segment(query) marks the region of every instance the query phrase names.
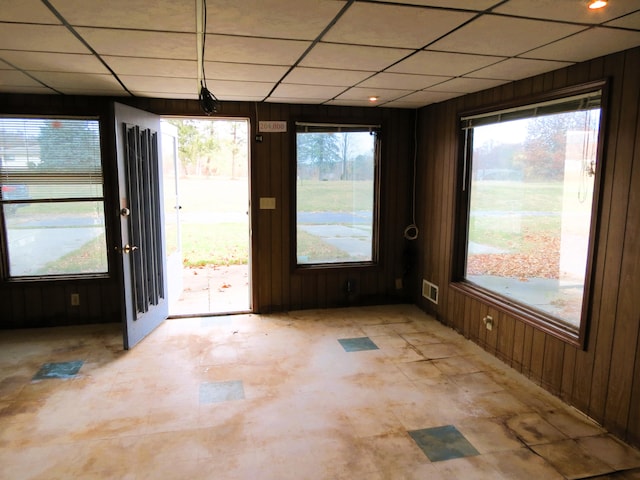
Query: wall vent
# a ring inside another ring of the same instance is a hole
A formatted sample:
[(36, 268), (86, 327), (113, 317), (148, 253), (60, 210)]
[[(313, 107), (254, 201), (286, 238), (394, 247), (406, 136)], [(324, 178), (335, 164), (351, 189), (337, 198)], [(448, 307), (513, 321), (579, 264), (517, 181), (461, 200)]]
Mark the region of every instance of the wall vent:
[(435, 285), (428, 281), (423, 279), (422, 296), (426, 298), (435, 304), (438, 304), (438, 286)]

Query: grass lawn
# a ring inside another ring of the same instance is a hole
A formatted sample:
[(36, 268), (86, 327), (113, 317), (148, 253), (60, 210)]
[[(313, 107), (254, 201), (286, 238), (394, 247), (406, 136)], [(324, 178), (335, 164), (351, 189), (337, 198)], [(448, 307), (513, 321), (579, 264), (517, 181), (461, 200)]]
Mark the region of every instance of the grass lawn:
[(550, 237), (557, 237), (561, 236), (564, 186), (563, 182), (535, 183), (500, 181), (474, 181), (471, 198), (472, 211), (469, 227), (469, 239), (473, 242), (508, 251), (525, 253), (544, 249)]
[(564, 183), (559, 181), (553, 182), (527, 182), (505, 181), (483, 181), (473, 181), (471, 200), (475, 210), (486, 211), (525, 211), (548, 212), (558, 212), (562, 210)]
[[(186, 177), (179, 180), (179, 203), (181, 207), (181, 236), (183, 264), (188, 267), (200, 266), (209, 264), (222, 265), (230, 265), (247, 264), (249, 255), (249, 231), (246, 223), (211, 223), (196, 221), (198, 215), (205, 217), (217, 213), (227, 214), (232, 213), (245, 214), (248, 210), (248, 180), (245, 176), (233, 180), (226, 177)], [(175, 234), (175, 224), (171, 225), (168, 221), (166, 236), (170, 252)]]
[(108, 269), (107, 264), (107, 253), (105, 249), (105, 235), (101, 234), (78, 249), (51, 262), (32, 274), (35, 275), (48, 275), (53, 274), (58, 275), (84, 273), (106, 273)]
[[(181, 211), (185, 213), (237, 212), (246, 212), (248, 208), (248, 181), (246, 177), (231, 179), (224, 177), (185, 177), (179, 179), (179, 203), (182, 208)], [(167, 204), (171, 204), (171, 189), (167, 187), (171, 179), (165, 178), (165, 193)]]
[(371, 210), (373, 201), (373, 181), (321, 181), (299, 180), (297, 183), (297, 207), (298, 211), (309, 212), (341, 212)]
[(301, 263), (321, 263), (329, 261), (336, 262), (353, 260), (348, 253), (324, 241), (320, 238), (310, 234), (298, 228), (297, 236), (298, 246), (297, 244), (298, 252), (304, 252), (305, 261)]
[(234, 265), (247, 264), (249, 255), (248, 243), (248, 228), (246, 224), (232, 223), (204, 224), (183, 224), (181, 226), (183, 265), (191, 267), (210, 264), (221, 265)]

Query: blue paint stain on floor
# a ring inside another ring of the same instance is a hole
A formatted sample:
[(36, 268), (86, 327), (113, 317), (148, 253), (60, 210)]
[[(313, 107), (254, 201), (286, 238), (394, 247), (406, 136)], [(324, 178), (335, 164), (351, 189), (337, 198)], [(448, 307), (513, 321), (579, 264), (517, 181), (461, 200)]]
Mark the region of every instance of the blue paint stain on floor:
[(222, 402), (234, 400), (240, 400), (245, 398), (243, 383), (242, 381), (225, 381), (221, 382), (201, 383), (199, 395), (200, 404), (206, 404)]
[(84, 361), (80, 360), (76, 361), (48, 363), (43, 364), (39, 370), (31, 380), (37, 380), (57, 378), (58, 379), (67, 379), (76, 377), (80, 369), (83, 365)]
[(440, 461), (479, 455), (479, 453), (457, 429), (451, 425), (446, 426), (410, 431), (408, 432), (417, 444), (432, 462)]
[(361, 338), (356, 338), (340, 339), (338, 340), (346, 352), (350, 352), (372, 350), (377, 350), (378, 346), (368, 337), (359, 337)]

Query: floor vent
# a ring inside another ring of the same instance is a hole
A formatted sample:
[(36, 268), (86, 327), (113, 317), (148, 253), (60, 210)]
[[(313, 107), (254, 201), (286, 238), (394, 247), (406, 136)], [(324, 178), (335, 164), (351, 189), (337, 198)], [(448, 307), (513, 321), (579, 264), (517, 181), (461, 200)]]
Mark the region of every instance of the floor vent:
[(438, 286), (431, 283), (426, 280), (423, 280), (422, 293), (423, 296), (435, 304), (438, 304)]

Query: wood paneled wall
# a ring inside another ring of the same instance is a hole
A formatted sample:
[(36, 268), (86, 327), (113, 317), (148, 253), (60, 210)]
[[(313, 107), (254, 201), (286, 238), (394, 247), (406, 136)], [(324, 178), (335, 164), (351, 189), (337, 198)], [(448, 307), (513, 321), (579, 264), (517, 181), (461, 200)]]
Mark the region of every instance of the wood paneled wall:
[[(251, 214), (253, 242), (252, 256), (253, 310), (258, 312), (406, 301), (411, 299), (410, 279), (405, 252), (407, 247), (402, 232), (411, 219), (411, 176), (413, 161), (413, 137), (415, 112), (411, 110), (223, 102), (218, 116), (249, 118), (252, 126), (250, 148), (252, 210)], [(294, 273), (290, 256), (292, 228), (292, 177), (295, 160), (293, 149), (294, 133), (291, 122), (298, 119), (333, 122), (379, 123), (383, 125), (381, 179), (381, 212), (380, 265), (376, 268), (328, 269)], [(120, 297), (118, 293), (117, 266), (113, 265), (111, 278), (60, 282), (0, 282), (0, 328), (13, 328), (120, 321)], [(110, 124), (110, 99), (97, 97), (0, 95), (0, 112), (20, 114), (57, 114), (100, 115)], [(117, 101), (164, 116), (203, 116), (197, 101), (183, 100), (118, 98)], [(118, 201), (115, 186), (115, 167), (112, 144), (104, 151), (105, 175), (108, 186), (107, 198), (109, 245), (113, 244), (118, 236)], [(262, 143), (255, 142), (257, 120), (282, 120), (290, 122), (287, 133), (263, 133)], [(276, 197), (277, 207), (274, 211), (257, 209), (260, 197)], [(81, 293), (81, 307), (69, 306), (70, 293)], [(347, 280), (355, 281), (355, 294), (347, 296), (345, 286)], [(395, 278), (403, 278), (406, 287), (397, 291), (395, 287)], [(110, 127), (105, 129), (108, 137), (114, 135)], [(106, 143), (114, 141), (107, 137)]]
[[(102, 323), (119, 322), (121, 318), (117, 275), (113, 272), (109, 277), (50, 281), (9, 282), (0, 280), (0, 329), (42, 327), (91, 323)], [(0, 94), (0, 113), (21, 115), (62, 115), (97, 116), (102, 120), (107, 128), (101, 128), (105, 181), (107, 186), (114, 181), (115, 170), (109, 150), (110, 121), (110, 108), (107, 99), (92, 97), (49, 96), (37, 95), (16, 95)], [(113, 221), (115, 217), (107, 217), (107, 243), (112, 244), (115, 232)], [(78, 293), (80, 297), (80, 305), (72, 306), (70, 302), (71, 293)], [(115, 257), (111, 255), (109, 268), (112, 272), (116, 271)], [(115, 200), (115, 196), (106, 194), (107, 208)]]
[[(440, 303), (436, 306), (422, 298), (417, 284), (414, 293), (416, 303), (534, 381), (603, 424), (606, 428), (634, 444), (640, 443), (640, 250), (640, 47), (421, 109), (419, 113), (418, 222), (421, 228), (419, 276), (440, 286)], [(591, 305), (592, 313), (586, 348), (582, 350), (568, 344), (451, 287), (458, 155), (457, 134), (457, 114), (462, 111), (488, 106), (542, 92), (604, 78), (610, 78), (611, 95), (607, 116), (603, 187), (601, 194)], [(482, 319), (488, 313), (496, 320), (492, 331), (485, 330)]]
[[(252, 255), (253, 309), (258, 312), (281, 311), (403, 301), (411, 301), (410, 279), (406, 269), (404, 229), (411, 220), (411, 174), (413, 166), (413, 137), (415, 112), (410, 110), (259, 103), (230, 102), (221, 104), (220, 116), (249, 118), (252, 127), (250, 154), (253, 246)], [(295, 272), (292, 263), (291, 254), (293, 193), (292, 182), (295, 166), (294, 140), (295, 134), (293, 124), (297, 119), (318, 122), (373, 123), (382, 125), (380, 258), (380, 265), (376, 268), (331, 269)], [(161, 115), (203, 115), (195, 101), (139, 100), (128, 103)], [(261, 133), (263, 142), (255, 142), (256, 126), (259, 120), (288, 121), (288, 131), (284, 133)], [(259, 197), (275, 197), (277, 208), (273, 210), (258, 210)], [(355, 280), (356, 293), (348, 297), (346, 291), (346, 280)], [(407, 288), (395, 290), (395, 278), (403, 278)]]

